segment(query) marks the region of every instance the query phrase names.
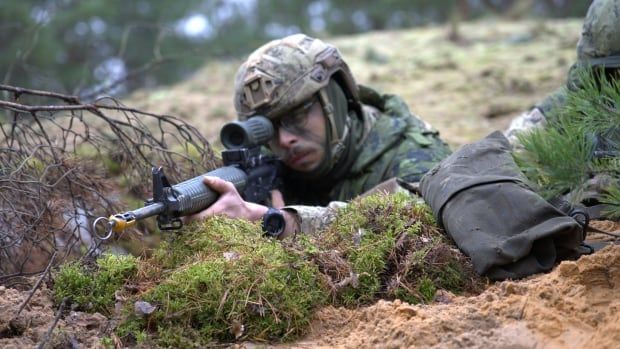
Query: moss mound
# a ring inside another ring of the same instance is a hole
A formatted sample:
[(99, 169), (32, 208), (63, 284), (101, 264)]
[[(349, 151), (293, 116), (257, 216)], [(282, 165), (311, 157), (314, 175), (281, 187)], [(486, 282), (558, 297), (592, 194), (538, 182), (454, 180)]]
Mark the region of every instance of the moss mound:
[(481, 286), (479, 278), (475, 276), (470, 262), (445, 236), (437, 227), (428, 205), (411, 199), (409, 195), (402, 193), (392, 195), (375, 195), (356, 200), (340, 211), (335, 222), (316, 240), (317, 250), (314, 254), (315, 260), (321, 271), (327, 276), (335, 303), (348, 306), (369, 303), (379, 298), (388, 299), (401, 299), (411, 303), (429, 302), (434, 298), (436, 290), (445, 289), (455, 293), (478, 290)]
[(158, 345), (177, 347), (185, 347), (189, 345), (207, 345), (213, 341), (228, 342), (241, 338), (260, 341), (293, 339), (306, 331), (314, 309), (325, 303), (326, 297), (325, 285), (316, 265), (294, 250), (287, 248), (277, 241), (263, 237), (260, 226), (243, 221), (216, 217), (199, 224), (193, 225), (186, 231), (160, 247), (151, 259), (145, 260), (142, 265), (143, 287), (146, 291), (133, 297), (155, 306), (156, 310), (147, 316), (138, 316), (131, 308), (128, 317), (118, 332), (125, 337), (130, 334), (140, 339), (142, 330), (154, 334)]
[(94, 266), (88, 266), (73, 262), (64, 264), (56, 275), (54, 289), (54, 299), (58, 304), (64, 299), (71, 304), (75, 305), (79, 309), (87, 311), (100, 312), (104, 314), (110, 314), (115, 300), (115, 292), (120, 289), (127, 282), (129, 277), (137, 271), (138, 259), (132, 256), (122, 256), (106, 254), (99, 258)]
[[(149, 258), (133, 259), (122, 257), (104, 256), (96, 270), (86, 269), (76, 264), (67, 264), (56, 277), (56, 296), (58, 300), (70, 295), (73, 302), (87, 309), (103, 309), (107, 314), (112, 312), (115, 298), (126, 299), (117, 333), (126, 344), (137, 343), (168, 347), (192, 347), (239, 340), (268, 341), (285, 341), (295, 339), (306, 332), (316, 308), (328, 304), (354, 306), (370, 303), (380, 298), (389, 299), (399, 298), (412, 303), (432, 301), (437, 290), (444, 289), (457, 293), (476, 290), (480, 283), (473, 273), (469, 262), (444, 236), (436, 226), (429, 209), (422, 203), (416, 203), (408, 194), (376, 195), (356, 200), (339, 212), (335, 221), (328, 229), (317, 236), (301, 235), (283, 242), (265, 238), (258, 224), (218, 217), (190, 226), (163, 243)], [(85, 304), (98, 304), (89, 308)]]

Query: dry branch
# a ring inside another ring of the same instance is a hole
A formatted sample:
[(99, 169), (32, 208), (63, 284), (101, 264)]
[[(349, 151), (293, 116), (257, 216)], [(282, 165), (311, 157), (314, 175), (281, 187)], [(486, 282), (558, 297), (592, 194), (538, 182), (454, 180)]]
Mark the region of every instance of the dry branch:
[(82, 103), (79, 97), (4, 85), (0, 85), (1, 96), (8, 97), (0, 100), (0, 110), (7, 112), (0, 115), (0, 282), (6, 282), (10, 278), (42, 272), (55, 254), (55, 263), (60, 263), (70, 256), (82, 256), (86, 253), (99, 252), (102, 247), (91, 233), (91, 224), (94, 218), (119, 211), (122, 197), (129, 193), (140, 199), (148, 198), (151, 191), (151, 167), (163, 166), (172, 182), (180, 181), (208, 171), (217, 165), (209, 143), (193, 126), (173, 116), (150, 113), (126, 106), (111, 97), (100, 98), (90, 103)]

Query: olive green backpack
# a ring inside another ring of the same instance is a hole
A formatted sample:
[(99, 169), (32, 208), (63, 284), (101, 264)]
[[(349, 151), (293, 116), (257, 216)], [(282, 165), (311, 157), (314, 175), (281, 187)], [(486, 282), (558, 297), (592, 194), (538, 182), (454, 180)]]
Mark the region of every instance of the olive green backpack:
[(536, 273), (549, 271), (560, 260), (579, 256), (584, 238), (584, 228), (578, 221), (552, 205), (528, 187), (526, 179), (512, 158), (510, 144), (501, 132), (495, 132), (480, 141), (462, 147), (431, 170), (422, 179), (420, 185), (421, 194), (432, 209), (438, 222), (454, 240), (460, 249), (470, 257), (477, 272), (494, 280), (521, 278)]

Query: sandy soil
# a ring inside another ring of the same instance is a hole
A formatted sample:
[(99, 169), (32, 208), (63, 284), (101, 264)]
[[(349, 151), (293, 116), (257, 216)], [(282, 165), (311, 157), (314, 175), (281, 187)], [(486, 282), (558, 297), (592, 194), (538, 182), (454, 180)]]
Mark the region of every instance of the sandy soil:
[(299, 343), (297, 347), (328, 348), (369, 348), (373, 347), (394, 348), (591, 348), (619, 348), (620, 341), (620, 246), (610, 246), (592, 255), (585, 256), (576, 261), (564, 261), (550, 274), (537, 276), (521, 281), (505, 281), (491, 286), (479, 296), (465, 298), (443, 293), (434, 304), (412, 306), (406, 303), (381, 301), (370, 307), (358, 310), (328, 308), (319, 312), (316, 326), (308, 339)]
[[(19, 288), (8, 288), (0, 285), (0, 348), (13, 349), (34, 348), (43, 343), (46, 347), (63, 348), (103, 348), (100, 341), (109, 323), (106, 317), (98, 313), (92, 314), (69, 311), (55, 323), (57, 310), (53, 303), (50, 290), (43, 286), (34, 293), (23, 309), (21, 307), (31, 294), (30, 287), (25, 290), (20, 290), (24, 285)], [(51, 328), (52, 332), (48, 334)]]

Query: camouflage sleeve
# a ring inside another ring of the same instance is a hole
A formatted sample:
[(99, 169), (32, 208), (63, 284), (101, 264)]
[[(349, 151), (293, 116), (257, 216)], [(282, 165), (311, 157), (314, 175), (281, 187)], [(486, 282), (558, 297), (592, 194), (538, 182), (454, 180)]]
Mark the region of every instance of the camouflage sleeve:
[(318, 206), (293, 205), (284, 207), (283, 210), (286, 210), (297, 215), (300, 225), (301, 232), (308, 234), (315, 235), (329, 226), (334, 220), (337, 214), (339, 208), (345, 207), (347, 203), (340, 201), (332, 201), (326, 207)]
[(521, 132), (535, 128), (544, 126), (545, 122), (545, 117), (539, 108), (534, 108), (528, 112), (523, 113), (514, 119), (512, 121), (508, 129), (503, 133), (508, 139), (510, 143), (514, 146), (518, 146), (519, 142), (517, 136)]
[[(328, 227), (335, 219), (339, 209), (345, 207), (348, 203), (341, 201), (332, 201), (326, 207), (318, 206), (290, 205), (283, 208), (289, 212), (296, 214), (300, 225), (301, 232), (308, 234), (315, 235)], [(417, 192), (418, 183), (409, 183), (397, 178), (393, 178), (379, 184), (368, 191), (359, 196), (365, 196), (380, 193), (387, 193), (404, 192), (408, 193), (416, 200), (422, 200), (421, 196), (418, 196), (413, 193)]]

